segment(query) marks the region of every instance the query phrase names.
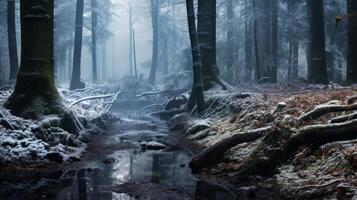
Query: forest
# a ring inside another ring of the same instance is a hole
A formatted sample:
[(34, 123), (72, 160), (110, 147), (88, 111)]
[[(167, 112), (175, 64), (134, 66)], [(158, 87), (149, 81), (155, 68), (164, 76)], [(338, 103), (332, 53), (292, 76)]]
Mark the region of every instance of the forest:
[(85, 0), (0, 0), (0, 199), (38, 200), (42, 199), (77, 200), (95, 199), (102, 200), (221, 200), (250, 199), (264, 200), (303, 199), (349, 200), (357, 199), (357, 0)]

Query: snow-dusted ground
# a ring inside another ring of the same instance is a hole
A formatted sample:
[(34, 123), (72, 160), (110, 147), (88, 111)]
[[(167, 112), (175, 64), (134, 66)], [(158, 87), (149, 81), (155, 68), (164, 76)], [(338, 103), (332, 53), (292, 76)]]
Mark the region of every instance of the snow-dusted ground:
[[(58, 162), (62, 162), (70, 160), (78, 160), (86, 148), (86, 144), (90, 133), (98, 133), (108, 124), (118, 119), (107, 112), (117, 97), (118, 93), (111, 93), (114, 95), (104, 98), (99, 98), (81, 102), (71, 105), (79, 99), (90, 96), (101, 96), (105, 93), (103, 88), (90, 88), (85, 90), (71, 91), (59, 89), (60, 93), (63, 98), (64, 105), (76, 113), (75, 119), (80, 132), (78, 133), (70, 133), (64, 130), (60, 126), (60, 118), (56, 116), (46, 116), (39, 120), (26, 120), (14, 116), (2, 106), (0, 106), (0, 165), (13, 164), (17, 164), (25, 166), (28, 164), (41, 164), (53, 161)], [(4, 90), (0, 91), (0, 104), (2, 105), (12, 92), (11, 87)]]
[[(323, 89), (319, 86), (310, 86), (302, 88), (281, 87), (261, 86), (254, 88), (232, 92), (215, 90), (206, 94), (207, 101), (210, 106), (203, 115), (196, 115), (182, 114), (174, 117), (173, 122), (184, 127), (188, 138), (203, 147), (208, 147), (222, 140), (242, 131), (259, 128), (277, 123), (293, 128), (298, 128), (296, 117), (320, 104), (331, 103), (343, 104), (348, 96), (356, 95), (355, 88)], [(316, 150), (305, 147), (295, 157), (292, 161), (281, 166), (275, 176), (269, 179), (259, 182), (271, 186), (279, 192), (284, 198), (307, 199), (311, 198), (340, 199), (350, 199), (357, 198), (357, 141), (346, 141), (327, 144)], [(209, 173), (221, 175), (229, 178), (235, 175), (241, 164), (253, 151), (262, 139), (252, 142), (239, 144), (227, 152), (220, 163), (208, 169)], [(312, 124), (327, 123), (331, 118), (342, 114), (340, 113), (332, 113), (308, 123)]]

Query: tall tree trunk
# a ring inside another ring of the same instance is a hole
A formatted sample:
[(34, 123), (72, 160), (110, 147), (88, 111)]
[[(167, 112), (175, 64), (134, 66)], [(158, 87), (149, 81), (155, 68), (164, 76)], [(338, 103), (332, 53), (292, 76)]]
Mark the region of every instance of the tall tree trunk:
[(349, 82), (353, 83), (357, 83), (357, 54), (356, 56), (357, 48), (357, 2), (354, 0), (349, 0), (347, 1), (348, 7), (348, 55), (347, 74), (347, 78)]
[(272, 63), (271, 76), (271, 80), (273, 83), (277, 83), (277, 76), (278, 70), (277, 72), (278, 64), (278, 15), (279, 1), (277, 0), (271, 0), (272, 10), (272, 45), (271, 43), (272, 51), (271, 49), (272, 57)]
[(16, 32), (16, 27), (15, 8), (15, 0), (8, 0), (7, 3), (7, 15), (8, 35), (8, 43), (9, 51), (10, 71), (10, 80), (15, 80), (17, 75), (19, 66), (18, 61), (17, 45)]
[(249, 17), (249, 7), (248, 0), (246, 0), (244, 1), (245, 11), (245, 71), (246, 73), (244, 79), (246, 81), (250, 81), (252, 77), (252, 64), (251, 60), (252, 54), (252, 48), (251, 25), (248, 15)]
[(157, 67), (158, 61), (158, 19), (159, 11), (158, 0), (150, 0), (151, 4), (151, 14), (152, 22), (153, 36), (152, 63), (152, 64), (149, 77), (149, 81), (151, 84), (155, 84), (156, 78)]
[(92, 68), (93, 82), (96, 83), (98, 78), (97, 67), (97, 29), (97, 13), (96, 0), (91, 0), (92, 18), (92, 39)]
[(193, 58), (193, 85), (190, 98), (188, 104), (188, 109), (191, 111), (196, 103), (197, 107), (197, 108), (199, 112), (200, 112), (204, 111), (206, 107), (204, 98), (203, 89), (202, 66), (200, 49), (198, 41), (198, 37), (197, 32), (195, 21), (195, 16), (194, 5), (193, 0), (186, 0), (186, 4), (188, 24), (190, 38), (192, 58)]
[(163, 33), (162, 39), (163, 45), (163, 56), (162, 54), (163, 58), (162, 58), (163, 60), (163, 74), (166, 75), (167, 75), (168, 71), (168, 37), (167, 33)]
[(234, 17), (233, 4), (233, 0), (226, 0), (227, 23), (226, 44), (226, 68), (227, 72), (226, 73), (228, 82), (233, 83), (234, 68), (233, 69), (234, 62), (234, 58), (233, 54), (234, 48), (234, 39), (233, 41), (234, 33), (233, 19)]
[(224, 87), (221, 80), (219, 78), (219, 71), (217, 66), (216, 55), (216, 0), (209, 0), (211, 1), (203, 0), (198, 0), (198, 38), (201, 54), (202, 70), (204, 89), (207, 90), (211, 88), (215, 85), (219, 84)]
[[(289, 51), (288, 73), (288, 79), (291, 80), (297, 80), (298, 78), (298, 67), (299, 47), (299, 41), (297, 37), (295, 29), (294, 29), (288, 33)], [(288, 0), (288, 5), (289, 23), (294, 23), (295, 17), (296, 4), (295, 0)]]
[(75, 29), (74, 49), (73, 64), (72, 79), (71, 77), (70, 89), (73, 90), (83, 88), (85, 87), (85, 85), (81, 80), (81, 64), (82, 44), (83, 20), (84, 0), (77, 0), (76, 10)]
[(137, 64), (136, 49), (136, 42), (135, 33), (135, 29), (133, 29), (133, 53), (134, 65), (135, 73), (135, 77), (138, 78), (138, 73)]
[(309, 51), (308, 74), (308, 81), (311, 83), (318, 83), (327, 84), (328, 80), (327, 75), (326, 59), (325, 44), (324, 18), (324, 13), (323, 0), (307, 0), (308, 18), (310, 27), (309, 30)]
[(133, 30), (132, 13), (132, 9), (131, 0), (128, 1), (129, 13), (129, 42), (130, 40), (129, 49), (129, 64), (130, 76), (134, 75), (133, 74)]
[(107, 77), (107, 72), (106, 57), (107, 53), (106, 52), (106, 42), (107, 41), (103, 40), (101, 46), (101, 48), (102, 52), (101, 50), (102, 55), (101, 56), (101, 63), (102, 67), (101, 65), (102, 77), (102, 81), (104, 81)]
[(53, 0), (43, 1), (37, 1), (21, 0), (21, 36), (22, 40), (21, 49), (21, 65), (14, 92), (9, 98), (5, 105), (11, 112), (13, 114), (25, 118), (37, 119), (45, 115), (63, 113), (63, 109), (59, 95), (55, 86), (54, 73), (54, 59), (53, 34), (54, 25), (53, 21), (54, 17), (53, 12)]
[(257, 30), (257, 20), (256, 5), (256, 1), (254, 0), (252, 0), (253, 10), (254, 20), (253, 24), (254, 28), (253, 32), (254, 38), (254, 45), (255, 63), (255, 80), (258, 81), (260, 80), (261, 76), (260, 64), (259, 55), (258, 43)]

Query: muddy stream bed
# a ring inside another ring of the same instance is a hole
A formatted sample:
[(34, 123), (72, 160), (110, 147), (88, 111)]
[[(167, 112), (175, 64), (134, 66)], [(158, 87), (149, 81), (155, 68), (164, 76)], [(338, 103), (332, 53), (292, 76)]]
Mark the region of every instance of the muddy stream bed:
[(136, 116), (122, 119), (116, 123), (104, 134), (94, 135), (88, 145), (87, 151), (81, 160), (70, 163), (48, 166), (43, 169), (38, 168), (0, 173), (0, 199), (55, 199), (68, 200), (72, 199), (137, 200), (176, 200), (186, 199), (219, 200), (244, 199), (272, 199), (266, 197), (265, 193), (261, 194), (248, 188), (236, 193), (229, 189), (225, 185), (214, 179), (199, 178), (192, 175), (188, 164), (191, 158), (190, 153), (168, 142), (170, 132), (165, 122), (151, 117), (140, 117)]

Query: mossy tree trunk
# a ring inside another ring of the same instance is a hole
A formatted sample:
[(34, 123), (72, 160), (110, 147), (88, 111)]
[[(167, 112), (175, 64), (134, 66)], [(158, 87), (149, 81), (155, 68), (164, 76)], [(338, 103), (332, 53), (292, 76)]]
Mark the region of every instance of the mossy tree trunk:
[(81, 60), (82, 46), (82, 42), (83, 18), (84, 4), (84, 0), (77, 0), (76, 9), (75, 30), (74, 50), (73, 63), (72, 77), (71, 79), (70, 88), (71, 90), (80, 89), (85, 87), (85, 85), (81, 80)]
[(20, 70), (18, 74), (15, 89), (13, 93), (9, 98), (5, 105), (11, 112), (13, 114), (24, 118), (35, 119), (39, 118), (44, 115), (63, 113), (63, 108), (59, 95), (55, 86), (54, 73), (54, 67), (53, 30), (54, 26), (53, 19), (53, 0), (44, 1), (38, 0), (21, 0), (21, 36), (22, 40), (21, 49), (21, 63)]
[(8, 43), (9, 51), (10, 71), (10, 75), (9, 79), (11, 80), (15, 80), (17, 75), (19, 66), (18, 65), (18, 57), (17, 48), (16, 29), (15, 7), (16, 3), (15, 0), (8, 0), (7, 3), (7, 16), (8, 36)]

